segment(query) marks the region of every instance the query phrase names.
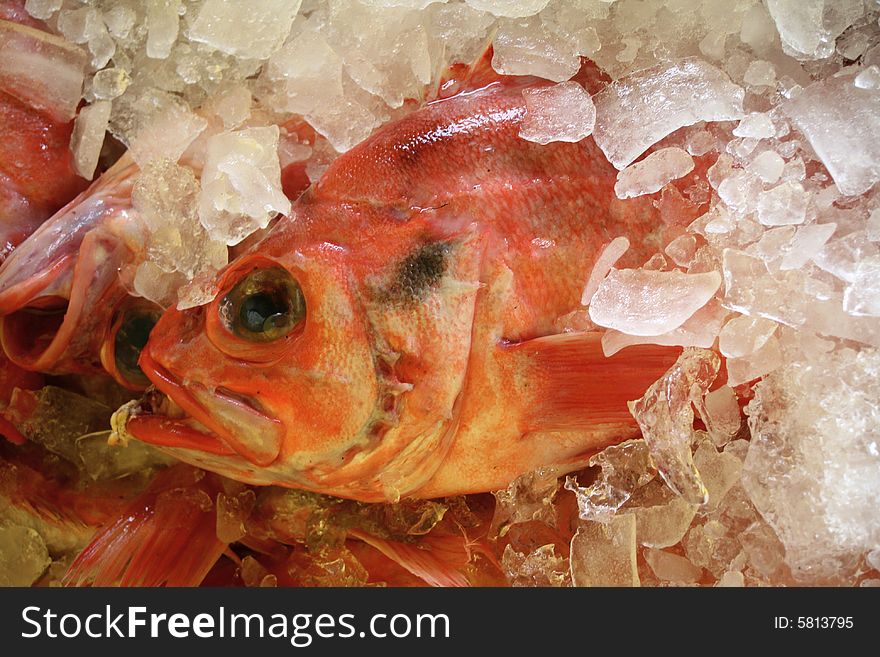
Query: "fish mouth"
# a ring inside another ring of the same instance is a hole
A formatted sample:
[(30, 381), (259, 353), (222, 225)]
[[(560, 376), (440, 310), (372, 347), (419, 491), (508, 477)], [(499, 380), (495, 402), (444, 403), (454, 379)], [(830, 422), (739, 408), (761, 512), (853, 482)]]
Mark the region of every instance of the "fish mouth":
[(194, 382), (184, 385), (168, 370), (153, 359), (148, 350), (143, 350), (139, 365), (162, 396), (153, 391), (146, 395), (136, 413), (132, 413), (126, 423), (126, 432), (141, 441), (163, 447), (193, 449), (221, 456), (238, 455), (256, 466), (265, 467), (272, 464), (279, 456), (286, 432), (283, 424), (265, 411), (259, 401), (249, 396), (220, 387), (210, 388)]

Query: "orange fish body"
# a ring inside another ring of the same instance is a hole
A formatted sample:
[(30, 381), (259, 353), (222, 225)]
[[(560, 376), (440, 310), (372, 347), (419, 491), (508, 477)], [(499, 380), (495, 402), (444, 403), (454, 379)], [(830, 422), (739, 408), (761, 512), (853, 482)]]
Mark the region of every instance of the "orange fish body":
[(501, 488), (519, 475), (546, 464), (574, 470), (598, 449), (638, 433), (625, 402), (637, 398), (675, 359), (677, 350), (634, 346), (609, 359), (603, 358), (597, 332), (560, 333), (560, 318), (579, 309), (584, 284), (603, 245), (622, 234), (638, 245), (633, 256), (649, 256), (660, 219), (649, 198), (618, 201), (613, 191), (616, 173), (590, 138), (577, 143), (533, 144), (517, 136), (525, 111), (523, 86), (544, 83), (533, 79), (505, 80), (434, 102), (384, 128), (334, 162), (322, 179), (295, 203), (291, 215), (219, 274), (219, 294), (211, 304), (185, 311), (168, 310), (154, 330), (139, 360), (144, 373), (176, 404), (132, 412), (126, 428), (136, 438), (159, 445), (183, 460), (246, 482), (296, 487), (367, 501), (460, 494)]

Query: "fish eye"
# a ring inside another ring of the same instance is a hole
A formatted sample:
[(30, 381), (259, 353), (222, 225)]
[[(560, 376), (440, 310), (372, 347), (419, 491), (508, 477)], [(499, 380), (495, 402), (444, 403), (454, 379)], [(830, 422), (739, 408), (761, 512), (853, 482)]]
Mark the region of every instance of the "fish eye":
[(146, 385), (150, 382), (139, 366), (138, 361), (142, 350), (146, 344), (151, 331), (159, 319), (160, 313), (157, 309), (136, 308), (128, 310), (124, 315), (114, 338), (114, 355), (116, 367), (120, 374), (129, 382), (136, 385)]
[(254, 342), (270, 342), (289, 335), (305, 318), (306, 310), (305, 300), (301, 287), (288, 271), (279, 267), (257, 269), (250, 272), (236, 284), (224, 297), (220, 305), (221, 318), (229, 330), (238, 337)]

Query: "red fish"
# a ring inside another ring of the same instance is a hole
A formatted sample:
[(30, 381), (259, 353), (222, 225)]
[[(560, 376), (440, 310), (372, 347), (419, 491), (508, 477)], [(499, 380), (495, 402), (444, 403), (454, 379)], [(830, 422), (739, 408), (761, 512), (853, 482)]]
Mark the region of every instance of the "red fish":
[(212, 303), (186, 311), (169, 310), (162, 316), (140, 357), (140, 367), (169, 401), (142, 404), (128, 419), (127, 430), (138, 439), (161, 446), (182, 460), (245, 482), (296, 487), (366, 501), (421, 498), (500, 489), (518, 475), (551, 463), (573, 471), (599, 449), (639, 433), (625, 402), (636, 398), (673, 363), (679, 350), (639, 345), (605, 359), (596, 332), (560, 333), (560, 318), (578, 310), (585, 281), (604, 244), (621, 234), (638, 246), (629, 256), (645, 258), (656, 250), (659, 213), (648, 198), (619, 201), (613, 191), (616, 173), (590, 137), (578, 143), (533, 144), (517, 136), (525, 113), (522, 89), (548, 83), (534, 78), (496, 78), (484, 66), (455, 94), (435, 101), (389, 125), (335, 161), (320, 181), (297, 199), (290, 216), (218, 274), (219, 294)]

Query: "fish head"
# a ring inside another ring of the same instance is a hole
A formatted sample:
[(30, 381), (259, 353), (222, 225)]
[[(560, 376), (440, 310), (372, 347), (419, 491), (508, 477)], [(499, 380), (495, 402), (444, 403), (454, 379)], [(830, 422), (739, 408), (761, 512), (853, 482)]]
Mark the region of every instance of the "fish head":
[[(140, 367), (165, 397), (149, 400), (124, 419), (128, 435), (159, 446), (182, 460), (247, 483), (283, 485), (369, 501), (396, 499), (421, 487), (436, 470), (449, 444), (470, 345), (475, 286), (463, 286), (453, 277), (444, 285), (444, 273), (456, 269), (454, 251), (469, 255), (469, 249), (421, 239), (419, 229), (408, 227), (393, 238), (379, 230), (337, 232), (339, 239), (291, 237), (297, 227), (311, 224), (301, 216), (285, 220), (251, 251), (239, 257), (217, 275), (218, 296), (209, 304), (185, 310), (169, 309), (161, 317), (141, 354)], [(356, 245), (341, 235), (361, 234)]]
[(65, 206), (15, 249), (0, 267), (0, 342), (11, 361), (25, 369), (55, 374), (110, 372), (121, 384), (133, 389), (142, 389), (147, 382), (120, 359), (121, 369), (116, 366), (114, 342), (133, 337), (132, 324), (136, 317), (157, 317), (157, 306), (146, 311), (145, 304), (133, 302), (119, 274), (133, 260), (142, 244), (142, 229), (133, 218), (130, 199), (131, 178), (137, 167), (124, 162), (108, 172), (88, 190)]

